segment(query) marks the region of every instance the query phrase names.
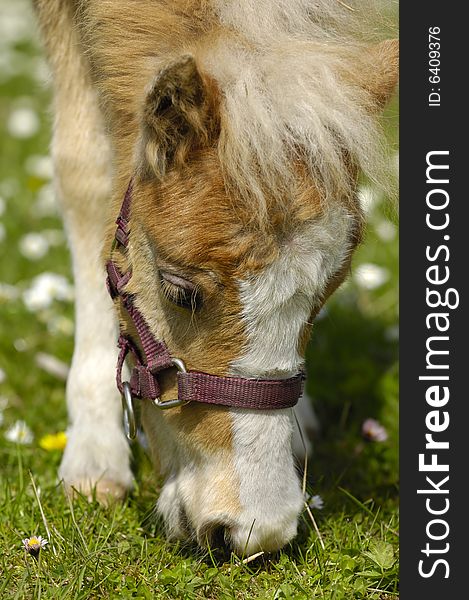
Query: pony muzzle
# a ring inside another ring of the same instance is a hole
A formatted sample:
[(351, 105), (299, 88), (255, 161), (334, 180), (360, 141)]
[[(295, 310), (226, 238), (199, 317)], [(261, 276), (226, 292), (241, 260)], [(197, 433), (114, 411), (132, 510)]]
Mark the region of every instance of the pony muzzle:
[(241, 556), (247, 556), (260, 551), (269, 552), (275, 552), (282, 548), (296, 536), (297, 530), (297, 517), (296, 513), (288, 522), (274, 523), (265, 522), (256, 524), (255, 518), (250, 522), (242, 518), (238, 520), (222, 514), (212, 517), (197, 528), (196, 537), (199, 546), (213, 549), (232, 550)]

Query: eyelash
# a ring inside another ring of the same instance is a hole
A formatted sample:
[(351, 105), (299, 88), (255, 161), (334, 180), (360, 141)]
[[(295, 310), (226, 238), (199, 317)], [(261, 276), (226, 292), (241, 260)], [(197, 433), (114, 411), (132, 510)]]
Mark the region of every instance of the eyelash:
[(167, 300), (180, 307), (194, 311), (197, 311), (202, 306), (202, 297), (196, 286), (193, 290), (187, 290), (168, 281), (164, 277), (160, 275), (161, 288), (164, 296)]

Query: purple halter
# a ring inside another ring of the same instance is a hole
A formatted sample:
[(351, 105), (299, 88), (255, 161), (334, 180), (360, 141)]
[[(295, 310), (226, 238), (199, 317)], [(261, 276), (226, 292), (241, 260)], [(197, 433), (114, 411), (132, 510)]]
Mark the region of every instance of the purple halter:
[[(158, 408), (169, 408), (183, 405), (190, 402), (197, 402), (231, 407), (264, 410), (289, 408), (295, 405), (302, 393), (304, 374), (300, 373), (292, 378), (276, 380), (252, 379), (240, 377), (221, 376), (195, 371), (186, 371), (184, 364), (179, 358), (172, 357), (164, 341), (155, 338), (141, 313), (135, 306), (133, 297), (123, 290), (133, 274), (130, 270), (122, 274), (114, 261), (110, 260), (106, 264), (108, 290), (113, 300), (119, 298), (136, 330), (140, 348), (127, 336), (121, 330), (118, 342), (120, 350), (117, 366), (117, 386), (123, 397), (124, 410), (128, 438), (135, 437), (136, 429), (133, 413), (133, 399), (151, 399)], [(132, 179), (128, 187), (116, 222), (117, 226), (115, 237), (116, 243), (125, 250), (128, 244), (130, 214), (133, 184)], [(160, 401), (159, 372), (170, 368), (177, 368), (178, 398), (173, 400)], [(129, 381), (122, 381), (122, 370), (125, 359), (129, 353), (133, 356), (134, 362)]]

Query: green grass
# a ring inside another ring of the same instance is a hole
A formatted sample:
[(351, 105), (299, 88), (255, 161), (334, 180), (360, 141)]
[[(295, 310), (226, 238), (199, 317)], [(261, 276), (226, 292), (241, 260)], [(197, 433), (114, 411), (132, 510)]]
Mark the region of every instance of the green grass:
[[(70, 505), (56, 480), (61, 451), (44, 451), (37, 443), (43, 435), (67, 428), (63, 381), (37, 367), (37, 353), (48, 353), (69, 364), (73, 347), (71, 303), (55, 301), (50, 307), (30, 313), (21, 297), (35, 276), (47, 270), (71, 278), (68, 251), (55, 232), (55, 242), (40, 260), (28, 260), (19, 250), (20, 239), (28, 232), (61, 231), (59, 216), (38, 210), (37, 203), (49, 181), (47, 176), (31, 166), (31, 156), (47, 155), (50, 136), (49, 88), (36, 80), (41, 73), (40, 52), (30, 35), (32, 20), (23, 32), (9, 24), (9, 36), (1, 36), (0, 49), (11, 67), (0, 79), (0, 191), (4, 237), (0, 244), (0, 368), (5, 375), (0, 383), (0, 528), (0, 598), (148, 598), (215, 599), (248, 598), (283, 599), (322, 598), (329, 600), (364, 598), (391, 599), (398, 596), (398, 381), (396, 328), (397, 318), (397, 239), (382, 240), (383, 221), (394, 221), (393, 211), (385, 201), (375, 203), (365, 241), (356, 254), (352, 273), (363, 263), (373, 263), (388, 270), (389, 280), (373, 290), (366, 290), (352, 279), (329, 303), (326, 315), (316, 323), (308, 352), (308, 385), (323, 427), (309, 469), (308, 492), (324, 497), (324, 509), (313, 511), (325, 548), (321, 544), (308, 514), (302, 514), (298, 538), (279, 553), (242, 565), (242, 557), (226, 556), (185, 545), (167, 543), (151, 516), (161, 483), (153, 474), (151, 466), (141, 447), (133, 449), (138, 488), (125, 502), (108, 509), (80, 498)], [(30, 107), (41, 121), (37, 132), (22, 139), (10, 134), (8, 124), (13, 110), (19, 107)], [(390, 437), (383, 443), (368, 443), (360, 436), (361, 424), (366, 417), (377, 418), (386, 428)], [(19, 419), (25, 420), (35, 435), (32, 443), (24, 446), (7, 441), (5, 433)], [(37, 560), (23, 551), (21, 540), (34, 534), (51, 537)], [(30, 19), (23, 2), (4, 2), (1, 9), (22, 19)], [(395, 143), (396, 106), (387, 112), (391, 142)]]

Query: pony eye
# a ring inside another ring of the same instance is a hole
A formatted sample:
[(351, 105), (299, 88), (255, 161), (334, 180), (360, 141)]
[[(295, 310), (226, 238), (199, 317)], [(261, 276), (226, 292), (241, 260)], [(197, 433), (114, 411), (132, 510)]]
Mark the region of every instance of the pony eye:
[(160, 282), (163, 294), (167, 300), (180, 307), (194, 311), (198, 310), (202, 304), (202, 297), (200, 292), (196, 285), (190, 281), (167, 272), (160, 271)]

